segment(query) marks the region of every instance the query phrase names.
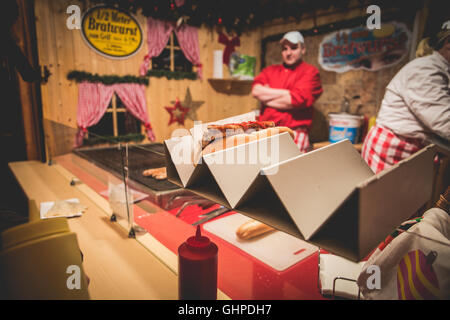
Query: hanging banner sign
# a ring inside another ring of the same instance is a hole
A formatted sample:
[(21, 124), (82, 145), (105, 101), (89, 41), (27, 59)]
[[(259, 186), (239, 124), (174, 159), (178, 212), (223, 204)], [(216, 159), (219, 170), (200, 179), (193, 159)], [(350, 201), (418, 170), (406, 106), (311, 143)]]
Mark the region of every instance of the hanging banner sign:
[(83, 37), (91, 48), (104, 56), (112, 58), (126, 58), (131, 56), (139, 50), (142, 44), (142, 31), (138, 22), (131, 14), (116, 8), (105, 6), (97, 6), (88, 10), (83, 17), (81, 30)]
[(326, 35), (322, 41), (319, 48), (319, 63), (323, 69), (340, 73), (357, 69), (363, 69), (373, 71), (392, 66), (401, 61), (409, 51), (411, 34), (407, 27), (402, 23), (391, 22), (382, 25), (380, 29), (369, 30), (365, 27), (360, 27), (342, 30)]

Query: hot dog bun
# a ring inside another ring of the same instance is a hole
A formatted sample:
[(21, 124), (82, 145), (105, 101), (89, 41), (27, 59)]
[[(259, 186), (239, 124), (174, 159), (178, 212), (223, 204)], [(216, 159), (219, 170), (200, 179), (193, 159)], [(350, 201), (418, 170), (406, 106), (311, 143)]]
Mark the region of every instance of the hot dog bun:
[(239, 134), (221, 139), (218, 139), (212, 142), (205, 147), (202, 152), (203, 155), (211, 153), (228, 148), (236, 146), (250, 142), (258, 139), (256, 135), (250, 134)]
[(272, 136), (286, 132), (288, 132), (294, 140), (294, 132), (290, 128), (282, 126), (278, 126), (280, 127), (273, 127), (265, 129), (251, 133), (251, 134), (256, 135), (258, 139), (259, 139)]
[(217, 139), (210, 143), (203, 149), (202, 154), (205, 155), (211, 153), (228, 148), (236, 146), (264, 138), (272, 136), (286, 132), (288, 132), (294, 140), (294, 132), (290, 128), (286, 127), (273, 127), (265, 129), (248, 133), (237, 134), (220, 139)]
[(237, 237), (242, 240), (247, 240), (263, 234), (268, 232), (275, 231), (275, 229), (261, 222), (254, 220), (250, 220), (243, 224), (237, 229), (236, 234)]
[(207, 130), (204, 134), (202, 138), (202, 148), (206, 147), (210, 143), (218, 139), (226, 138), (227, 137), (238, 134), (247, 133), (276, 126), (273, 121), (248, 121), (246, 122), (237, 123), (233, 123), (218, 125), (214, 124), (208, 125)]

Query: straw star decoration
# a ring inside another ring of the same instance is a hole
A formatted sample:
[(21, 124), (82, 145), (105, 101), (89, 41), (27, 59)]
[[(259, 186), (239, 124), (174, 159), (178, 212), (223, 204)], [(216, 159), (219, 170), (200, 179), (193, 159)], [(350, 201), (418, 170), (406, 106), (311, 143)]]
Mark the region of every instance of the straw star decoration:
[[(192, 120), (197, 120), (197, 116), (196, 112), (204, 102), (205, 101), (193, 101), (191, 93), (189, 88), (187, 88), (186, 94), (183, 102), (182, 103), (183, 106), (189, 109), (189, 110), (186, 115), (186, 117)], [(176, 103), (173, 101), (171, 101), (171, 103)]]
[(189, 109), (182, 106), (178, 98), (177, 98), (175, 102), (174, 106), (165, 106), (165, 109), (169, 112), (170, 116), (170, 119), (168, 125), (170, 125), (175, 122), (179, 123), (180, 125), (184, 125), (185, 118), (187, 113), (188, 113)]

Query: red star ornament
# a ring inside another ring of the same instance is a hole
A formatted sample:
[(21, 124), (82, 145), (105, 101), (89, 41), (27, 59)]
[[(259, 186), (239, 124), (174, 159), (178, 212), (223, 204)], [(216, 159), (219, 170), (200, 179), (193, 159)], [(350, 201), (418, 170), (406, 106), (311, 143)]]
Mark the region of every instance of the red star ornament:
[(170, 125), (175, 122), (179, 123), (180, 125), (184, 125), (185, 118), (188, 112), (189, 112), (189, 108), (186, 108), (182, 106), (178, 98), (177, 98), (175, 102), (174, 106), (165, 106), (165, 109), (169, 112), (170, 116), (170, 119), (168, 125)]

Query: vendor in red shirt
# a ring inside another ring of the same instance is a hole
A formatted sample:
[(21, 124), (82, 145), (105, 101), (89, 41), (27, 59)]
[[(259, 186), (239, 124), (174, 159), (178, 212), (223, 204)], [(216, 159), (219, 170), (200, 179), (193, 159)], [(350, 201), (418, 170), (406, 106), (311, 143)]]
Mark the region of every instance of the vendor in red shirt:
[(320, 79), (319, 72), (317, 68), (301, 60), (306, 51), (304, 43), (304, 39), (300, 32), (292, 31), (285, 34), (280, 42), (283, 64), (279, 65), (272, 65), (264, 68), (258, 76), (254, 79), (252, 93), (253, 96), (260, 101), (262, 106), (259, 120), (264, 121), (274, 121), (277, 126), (285, 126), (291, 128), (295, 134), (295, 142), (303, 153), (310, 150), (310, 145), (308, 132), (311, 126), (313, 117), (313, 104), (321, 94), (323, 92)]

